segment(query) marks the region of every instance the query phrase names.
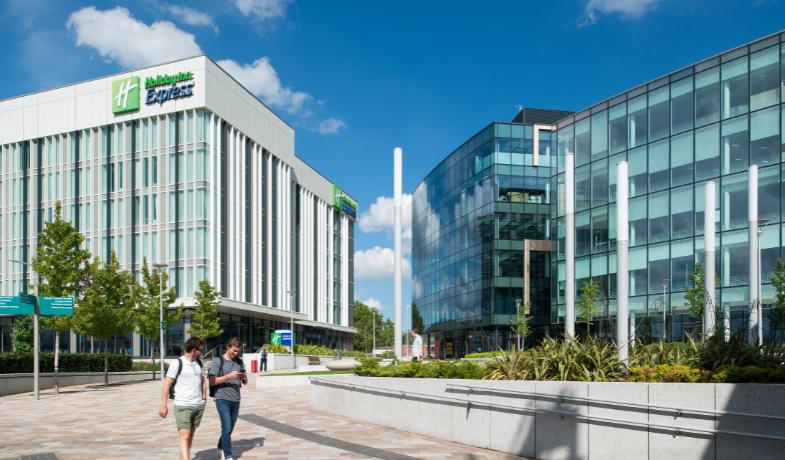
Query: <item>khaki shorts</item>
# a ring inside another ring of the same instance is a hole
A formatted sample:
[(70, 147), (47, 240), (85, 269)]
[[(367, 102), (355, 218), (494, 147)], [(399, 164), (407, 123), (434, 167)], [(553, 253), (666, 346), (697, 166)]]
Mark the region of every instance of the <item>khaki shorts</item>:
[(197, 406), (174, 406), (174, 411), (176, 423), (178, 430), (183, 429), (194, 429), (199, 427), (201, 421), (205, 406), (204, 404)]

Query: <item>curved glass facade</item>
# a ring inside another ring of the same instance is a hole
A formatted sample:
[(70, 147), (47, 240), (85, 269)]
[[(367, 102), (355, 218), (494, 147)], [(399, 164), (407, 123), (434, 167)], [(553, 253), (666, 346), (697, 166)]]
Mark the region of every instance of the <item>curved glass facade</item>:
[[(683, 292), (696, 262), (703, 260), (703, 224), (704, 184), (708, 179), (716, 182), (718, 212), (716, 274), (721, 281), (716, 303), (730, 310), (732, 330), (745, 327), (750, 302), (748, 291), (747, 168), (754, 163), (759, 167), (759, 217), (768, 221), (761, 229), (762, 303), (773, 304), (775, 297), (769, 278), (777, 257), (783, 256), (783, 166), (785, 113), (783, 83), (785, 76), (785, 47), (777, 34), (686, 68), (615, 97), (559, 122), (556, 136), (555, 190), (564, 191), (564, 156), (567, 151), (575, 153), (575, 284), (578, 292), (584, 280), (592, 280), (600, 285), (603, 306), (599, 321), (599, 334), (612, 334), (613, 323), (601, 319), (616, 315), (615, 216), (616, 164), (623, 159), (629, 161), (630, 309), (646, 323), (652, 336), (661, 337), (663, 304), (669, 313), (668, 334), (672, 339), (682, 339), (685, 331), (698, 331), (701, 323), (688, 315)], [(556, 256), (552, 264), (553, 281), (551, 321), (556, 325), (564, 321), (565, 258), (564, 249), (564, 199), (553, 200), (551, 226), (556, 228)], [(770, 340), (770, 310), (764, 309), (763, 317), (766, 340)]]
[[(539, 131), (538, 161), (533, 156), (533, 124), (493, 123), (478, 133), (449, 155), (418, 185), (413, 195), (413, 301), (422, 315), (427, 339), (432, 353), (441, 357), (462, 356), (466, 353), (491, 349), (497, 345), (509, 348), (511, 335), (509, 325), (515, 313), (516, 300), (524, 299), (524, 240), (549, 240), (550, 233), (552, 157), (550, 131)], [(530, 295), (534, 325), (541, 335), (550, 325), (550, 252), (530, 252)]]

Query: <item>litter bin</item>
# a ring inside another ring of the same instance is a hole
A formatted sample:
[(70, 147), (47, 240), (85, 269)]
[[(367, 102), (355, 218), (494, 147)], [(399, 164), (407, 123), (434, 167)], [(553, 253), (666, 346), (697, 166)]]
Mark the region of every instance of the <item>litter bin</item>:
[(252, 360), (251, 361), (251, 372), (253, 373), (257, 373), (258, 371), (258, 360), (254, 359)]

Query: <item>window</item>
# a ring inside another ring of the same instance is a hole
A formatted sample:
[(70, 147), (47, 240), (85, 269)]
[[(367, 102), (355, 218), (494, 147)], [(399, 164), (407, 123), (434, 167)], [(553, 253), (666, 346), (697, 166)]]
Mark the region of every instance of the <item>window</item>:
[(748, 127), (747, 116), (742, 116), (722, 123), (722, 141), (723, 163), (723, 174), (728, 174), (748, 169)]
[(722, 246), (723, 250), (721, 255), (722, 261), (722, 274), (720, 278), (723, 286), (731, 286), (747, 284), (749, 279), (749, 260), (747, 236), (747, 231), (728, 232), (722, 235)]
[(701, 180), (716, 177), (719, 173), (719, 125), (714, 125), (696, 130), (695, 135), (695, 180)]
[(648, 226), (647, 225), (647, 215), (646, 196), (629, 200), (629, 241), (631, 246), (645, 245), (647, 241)]
[(671, 138), (671, 169), (670, 169), (672, 185), (677, 186), (692, 182), (693, 178), (693, 133), (689, 132)]
[(643, 95), (628, 102), (628, 132), (629, 134), (628, 147), (632, 148), (643, 145), (647, 142), (647, 132), (648, 128), (646, 106), (646, 96)]
[(722, 178), (722, 200), (720, 208), (722, 216), (721, 220), (722, 226), (722, 230), (728, 230), (747, 227), (748, 214), (748, 175), (745, 173), (740, 173), (735, 175)]
[(778, 131), (779, 125), (779, 111), (776, 106), (771, 108), (752, 113), (750, 117), (750, 160), (752, 164), (757, 164), (763, 166), (778, 163), (780, 159), (780, 154), (779, 135)]
[(669, 218), (670, 213), (669, 206), (669, 196), (668, 191), (650, 195), (648, 202), (649, 234), (649, 242), (655, 242), (664, 241), (669, 238), (670, 225)]
[[(609, 224), (607, 207), (600, 207), (592, 210), (591, 219), (591, 236), (592, 252), (604, 252), (608, 251), (608, 230)], [(615, 221), (610, 224), (615, 226)]]
[(776, 104), (780, 100), (779, 91), (779, 71), (778, 52), (777, 47), (773, 47), (757, 52), (751, 55), (750, 64), (750, 109), (755, 110)]
[(695, 122), (696, 126), (701, 126), (718, 121), (720, 113), (719, 80), (719, 68), (715, 67), (695, 75)]
[(158, 164), (157, 157), (153, 157), (151, 158), (152, 166), (152, 185), (158, 185)]
[[(694, 257), (693, 243), (692, 239), (689, 239), (671, 243), (670, 254), (671, 269), (670, 290), (674, 292), (683, 291), (689, 283), (689, 277), (692, 273), (694, 269)], [(673, 307), (677, 307), (675, 301)]]
[(656, 140), (668, 136), (670, 124), (669, 113), (669, 88), (667, 85), (649, 92), (649, 136), (651, 140)]
[(663, 288), (663, 281), (670, 278), (669, 273), (670, 258), (669, 255), (669, 245), (666, 243), (655, 245), (649, 247), (648, 255), (649, 287), (649, 293), (654, 294), (662, 294)]
[(605, 159), (592, 163), (591, 168), (591, 206), (605, 205), (608, 201), (608, 174), (607, 159)]
[(647, 193), (647, 185), (648, 181), (647, 172), (647, 156), (646, 147), (642, 147), (628, 152), (629, 168), (629, 196), (632, 197), (639, 196)]
[(632, 296), (646, 294), (647, 290), (647, 260), (646, 247), (642, 247), (638, 248), (634, 248), (629, 251), (629, 264), (628, 268), (629, 272), (629, 294)]
[(758, 215), (759, 219), (765, 219), (772, 223), (780, 221), (780, 166), (774, 166), (760, 169), (758, 185), (759, 192), (758, 205)]
[(649, 190), (652, 191), (662, 190), (670, 186), (669, 155), (669, 140), (664, 140), (650, 145), (648, 154), (649, 172)]
[(575, 143), (576, 165), (584, 165), (590, 161), (590, 119), (587, 118), (575, 123)]
[(591, 206), (590, 193), (590, 172), (589, 165), (585, 165), (575, 169), (575, 207), (576, 211), (587, 209)]
[(749, 95), (747, 73), (747, 58), (746, 56), (722, 65), (722, 118), (724, 119), (733, 117), (747, 112), (749, 108), (748, 105)]
[(609, 158), (609, 169), (608, 173), (609, 189), (609, 202), (615, 202), (616, 198), (616, 172), (618, 163), (626, 160), (626, 154), (622, 153)]
[(610, 154), (617, 153), (626, 149), (627, 135), (626, 104), (623, 103), (611, 108), (609, 114), (609, 132)]
[(607, 156), (608, 150), (608, 111), (603, 111), (599, 113), (591, 116), (591, 151), (592, 159), (595, 159)]
[(563, 128), (558, 131), (558, 172), (563, 172), (565, 168), (564, 158), (567, 152), (574, 152), (573, 140), (574, 134), (574, 126), (571, 126)]
[(693, 235), (693, 185), (688, 186), (671, 190), (671, 198), (670, 202), (671, 206), (671, 232), (672, 238), (681, 238)]
[(589, 211), (580, 212), (575, 214), (575, 255), (578, 256), (589, 254), (591, 250), (591, 240), (590, 215)]

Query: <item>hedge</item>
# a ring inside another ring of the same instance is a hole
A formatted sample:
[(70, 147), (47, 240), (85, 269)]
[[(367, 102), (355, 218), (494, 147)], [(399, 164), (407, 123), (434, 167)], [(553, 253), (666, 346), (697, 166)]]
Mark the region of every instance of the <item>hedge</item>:
[[(104, 372), (104, 354), (82, 353), (61, 353), (59, 357), (59, 372)], [(10, 352), (8, 353), (0, 353), (0, 374), (17, 373), (33, 373), (33, 353), (24, 353)], [(107, 354), (108, 358), (108, 371), (113, 372), (120, 372), (131, 371), (133, 367), (132, 359), (130, 355)], [(54, 353), (40, 353), (39, 360), (39, 366), (40, 372), (49, 373), (54, 372)]]

